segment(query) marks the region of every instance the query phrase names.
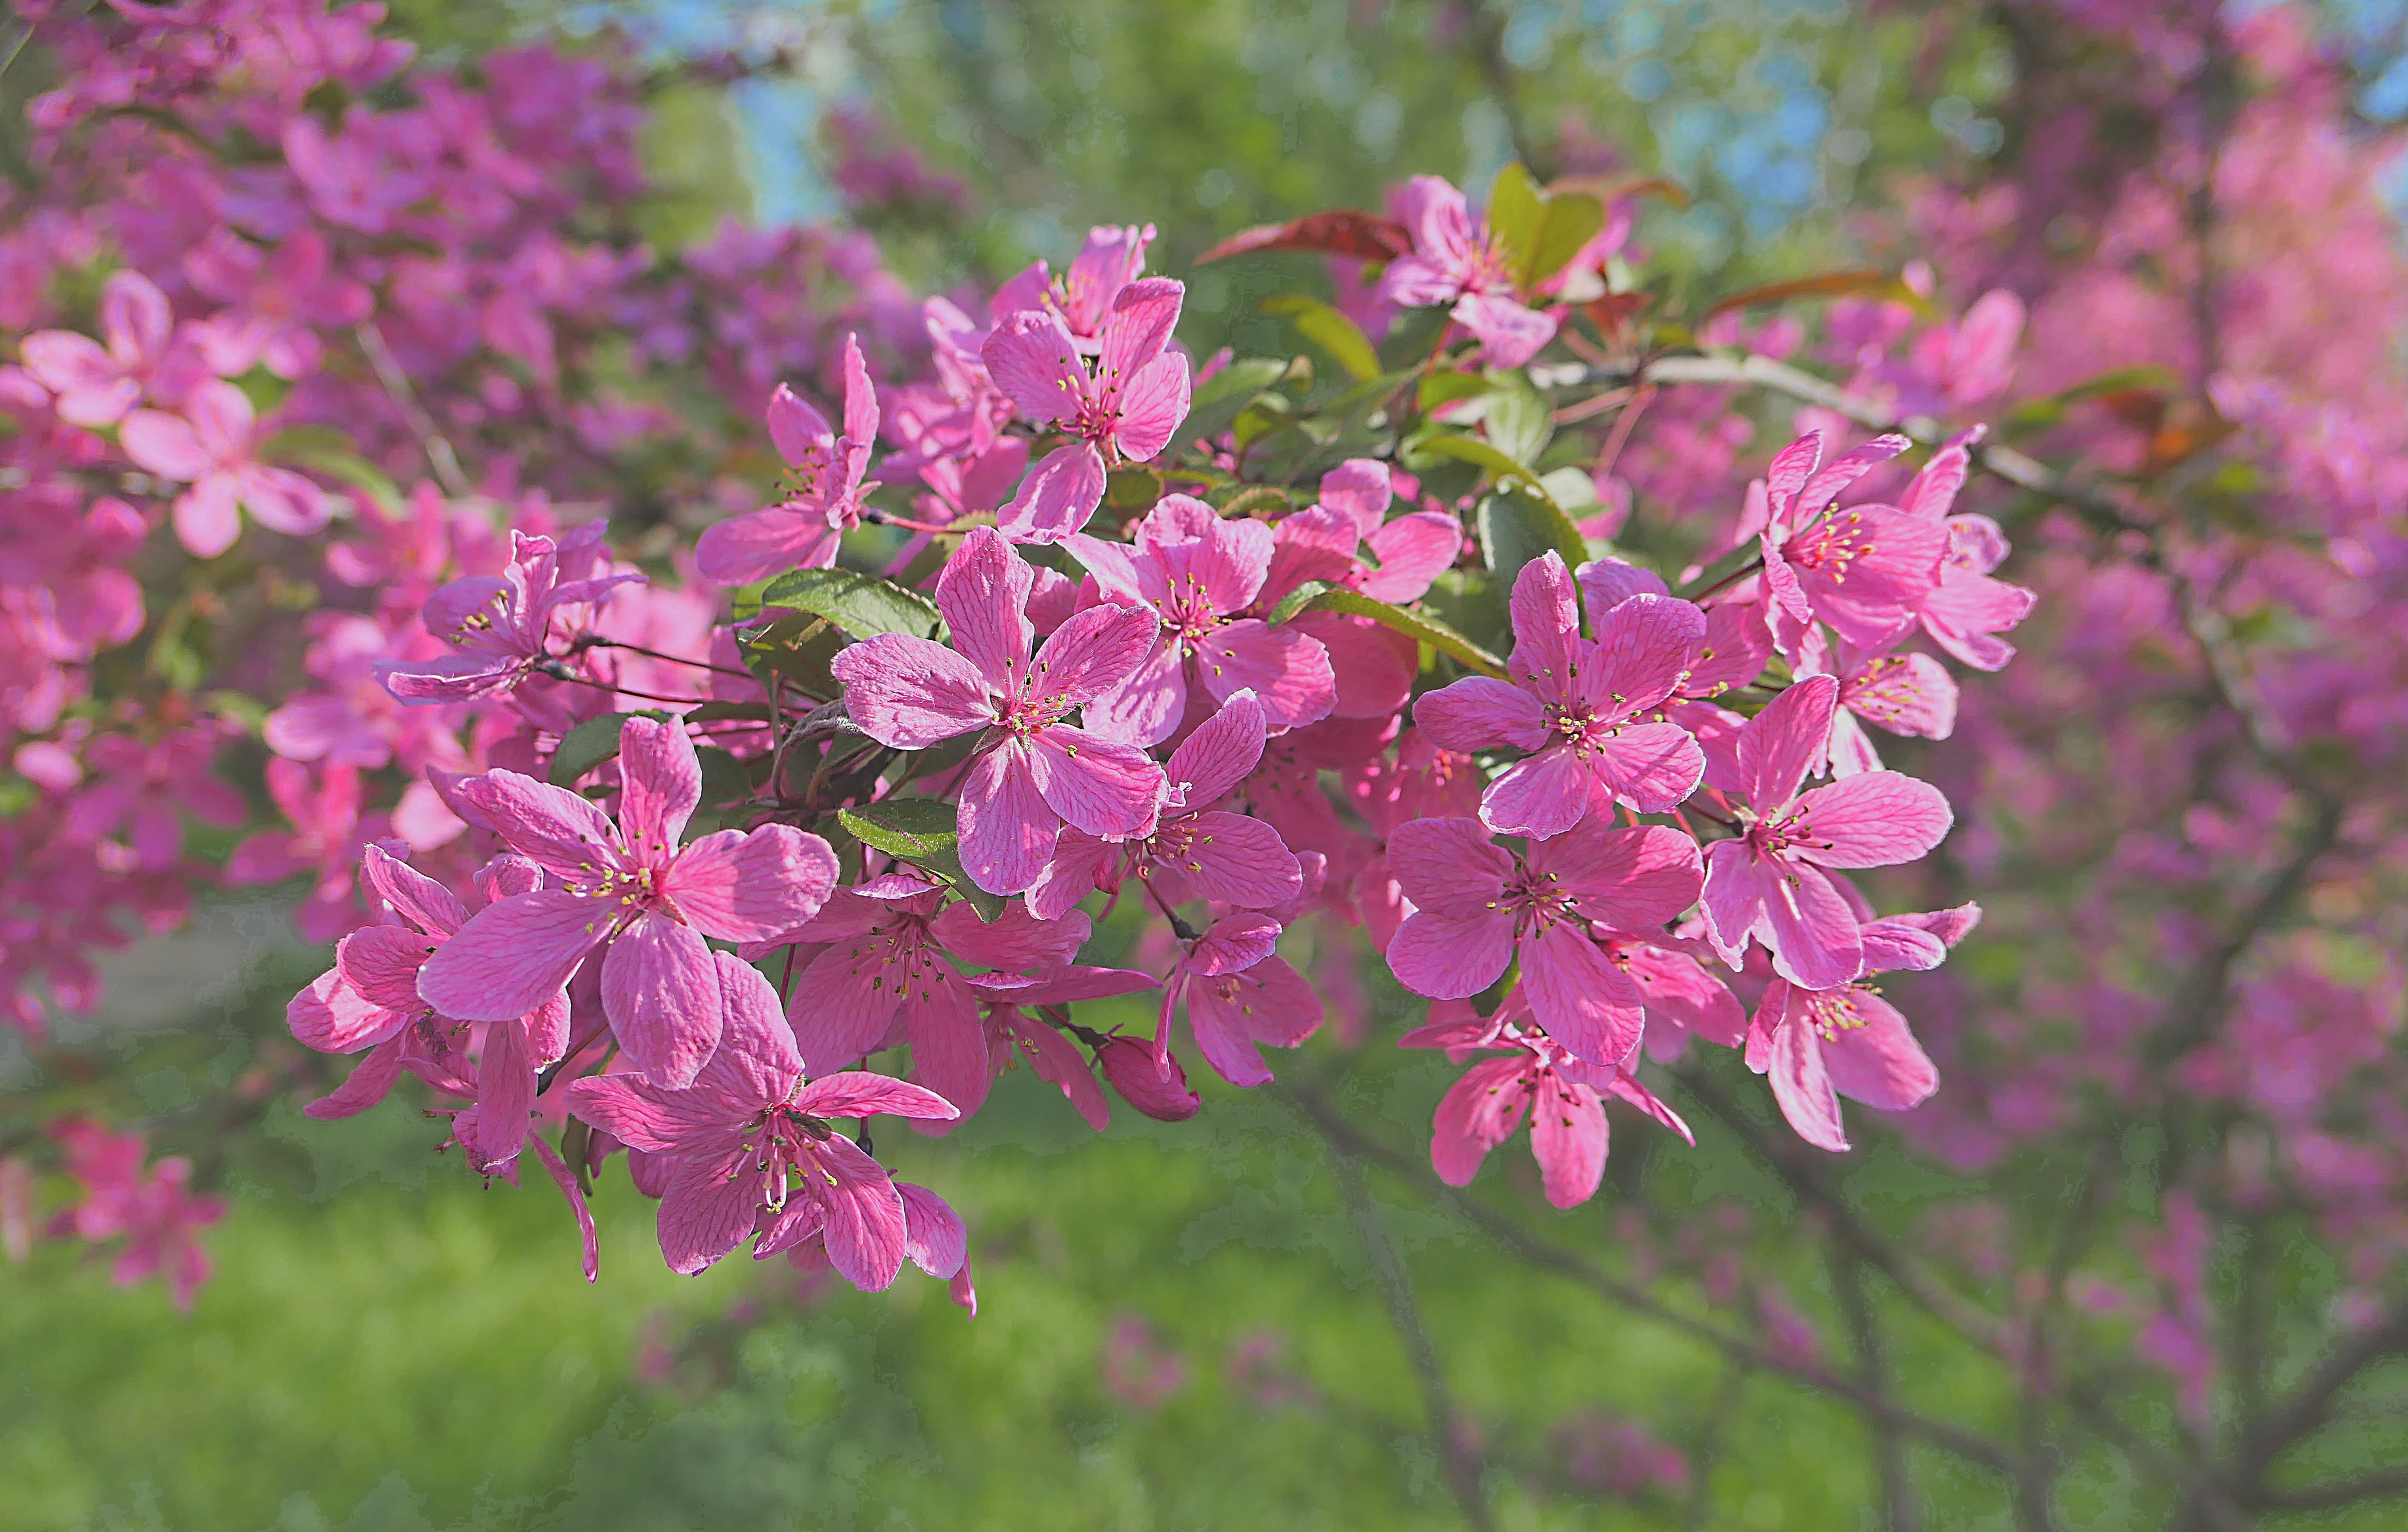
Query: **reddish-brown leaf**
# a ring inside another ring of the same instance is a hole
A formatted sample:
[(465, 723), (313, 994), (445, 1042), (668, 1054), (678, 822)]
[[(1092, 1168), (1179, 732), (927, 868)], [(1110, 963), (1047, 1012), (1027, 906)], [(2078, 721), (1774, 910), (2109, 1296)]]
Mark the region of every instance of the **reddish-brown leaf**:
[(1212, 247), (1196, 259), (1197, 265), (1260, 251), (1308, 251), (1380, 263), (1411, 252), (1412, 239), (1401, 222), (1354, 209), (1336, 209), (1310, 215), (1283, 224), (1259, 226), (1240, 233)]

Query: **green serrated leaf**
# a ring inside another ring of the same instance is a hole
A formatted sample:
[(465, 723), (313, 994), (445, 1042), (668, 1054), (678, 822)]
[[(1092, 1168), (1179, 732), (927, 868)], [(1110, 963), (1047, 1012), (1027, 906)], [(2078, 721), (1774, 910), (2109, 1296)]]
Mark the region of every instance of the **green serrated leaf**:
[(918, 592), (890, 580), (843, 568), (795, 570), (773, 580), (763, 593), (763, 605), (796, 608), (825, 618), (857, 639), (889, 634), (932, 638), (941, 623), (935, 603)]
[(573, 786), (583, 776), (619, 754), (624, 725), (628, 719), (638, 717), (666, 720), (672, 716), (657, 709), (604, 715), (579, 723), (560, 742), (547, 773), (550, 783), (566, 788)]
[(924, 863), (951, 850), (957, 841), (957, 810), (955, 806), (931, 798), (897, 798), (839, 809), (838, 817), (851, 834), (866, 844), (902, 859)]
[(1284, 623), (1305, 610), (1324, 610), (1369, 619), (1442, 652), (1478, 673), (1500, 678), (1505, 674), (1503, 660), (1450, 625), (1429, 614), (1383, 602), (1353, 590), (1310, 580), (1282, 601), (1269, 617), (1274, 624)]
[(1575, 569), (1589, 557), (1587, 548), (1576, 526), (1560, 508), (1545, 496), (1501, 487), (1498, 492), (1483, 497), (1477, 511), (1477, 526), (1485, 562), (1499, 582), (1509, 588), (1523, 566), (1551, 551), (1561, 554), (1569, 569)]
[(1351, 318), (1326, 302), (1302, 294), (1282, 294), (1264, 299), (1256, 306), (1258, 311), (1287, 318), (1306, 338), (1322, 347), (1357, 382), (1377, 379), (1383, 370), (1376, 351), (1360, 326)]

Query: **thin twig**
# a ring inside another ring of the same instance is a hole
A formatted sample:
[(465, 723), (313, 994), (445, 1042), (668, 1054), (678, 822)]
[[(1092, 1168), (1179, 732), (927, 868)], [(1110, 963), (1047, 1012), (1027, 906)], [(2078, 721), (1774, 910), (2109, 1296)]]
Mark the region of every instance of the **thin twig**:
[(436, 479), (447, 494), (456, 499), (469, 498), (474, 493), (452, 447), (420, 400), (373, 321), (364, 321), (354, 326), (354, 336), (378, 379), (420, 440)]
[(1420, 1314), (1409, 1271), (1372, 1200), (1360, 1160), (1324, 1132), (1337, 1181), (1387, 1303), (1391, 1322), (1402, 1343), (1423, 1394), (1431, 1442), (1449, 1487), (1476, 1532), (1495, 1532), (1496, 1525), (1483, 1487), (1481, 1464), (1466, 1440), (1429, 1333)]

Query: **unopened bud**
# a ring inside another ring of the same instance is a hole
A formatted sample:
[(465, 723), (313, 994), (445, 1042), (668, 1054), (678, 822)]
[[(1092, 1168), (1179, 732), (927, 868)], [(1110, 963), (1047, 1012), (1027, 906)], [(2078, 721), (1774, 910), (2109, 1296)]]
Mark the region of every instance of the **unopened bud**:
[(1189, 1088), (1176, 1056), (1157, 1057), (1153, 1042), (1141, 1038), (1114, 1035), (1104, 1038), (1096, 1053), (1106, 1081), (1133, 1107), (1145, 1115), (1166, 1122), (1184, 1121), (1200, 1110), (1200, 1097)]

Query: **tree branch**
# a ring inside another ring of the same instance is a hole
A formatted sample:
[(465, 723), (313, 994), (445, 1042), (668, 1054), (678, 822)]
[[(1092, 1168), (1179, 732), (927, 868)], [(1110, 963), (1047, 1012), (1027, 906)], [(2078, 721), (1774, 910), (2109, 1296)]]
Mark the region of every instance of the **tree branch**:
[(1482, 1465), (1465, 1442), (1431, 1337), (1420, 1314), (1409, 1271), (1371, 1198), (1360, 1160), (1325, 1130), (1323, 1134), (1338, 1182), (1385, 1298), (1392, 1324), (1403, 1344), (1424, 1396), (1430, 1438), (1448, 1485), (1462, 1508), (1468, 1523), (1480, 1532), (1495, 1532), (1496, 1525), (1482, 1485)]

